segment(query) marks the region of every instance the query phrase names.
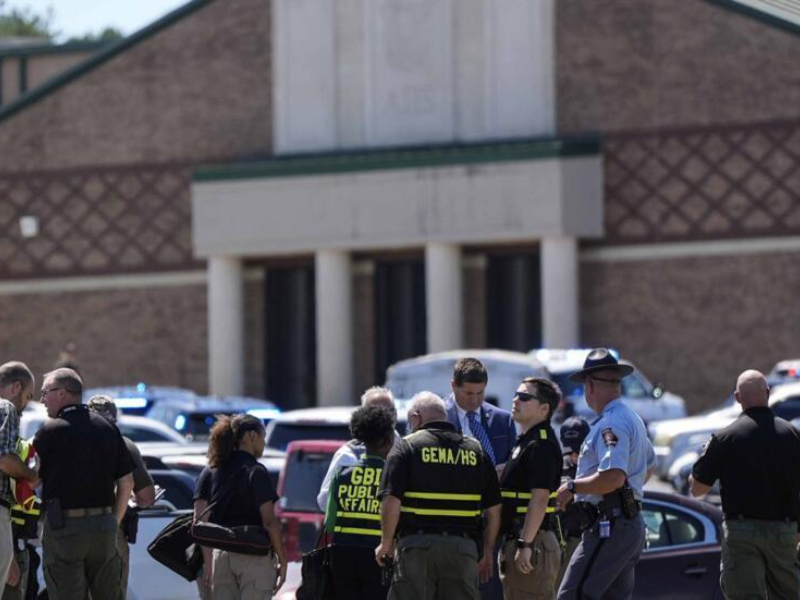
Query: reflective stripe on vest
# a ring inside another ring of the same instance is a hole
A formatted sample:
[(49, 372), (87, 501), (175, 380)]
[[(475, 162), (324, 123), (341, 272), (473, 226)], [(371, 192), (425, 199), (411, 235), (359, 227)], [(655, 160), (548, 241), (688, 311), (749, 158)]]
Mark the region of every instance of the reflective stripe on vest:
[[(532, 492), (517, 492), (510, 490), (501, 490), (501, 497), (514, 504), (514, 512), (517, 514), (527, 514), (529, 501), (532, 497)], [(553, 492), (549, 494), (546, 512), (547, 514), (554, 513), (557, 511), (556, 504), (557, 493)]]
[(357, 536), (349, 539), (354, 542), (366, 535), (371, 538), (381, 536), (380, 517), (380, 502), (377, 497), (378, 487), (383, 467), (363, 462), (359, 464), (343, 469), (337, 481), (337, 485), (334, 491), (337, 506), (336, 519), (333, 530), (336, 541), (343, 543), (347, 543), (347, 536)]

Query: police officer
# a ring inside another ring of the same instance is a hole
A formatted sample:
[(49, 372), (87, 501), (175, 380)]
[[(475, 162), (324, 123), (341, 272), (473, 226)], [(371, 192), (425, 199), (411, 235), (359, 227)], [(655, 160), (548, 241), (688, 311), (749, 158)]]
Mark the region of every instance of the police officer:
[(335, 575), (333, 579), (335, 596), (352, 600), (379, 600), (387, 597), (388, 586), (383, 586), (380, 569), (374, 558), (374, 549), (381, 535), (378, 491), (385, 460), (394, 442), (395, 411), (391, 407), (376, 405), (366, 405), (356, 410), (351, 417), (350, 430), (353, 437), (365, 446), (365, 453), (355, 465), (342, 467), (334, 477), (331, 487), (325, 521), (326, 530), (333, 534), (331, 553), (331, 568)]
[[(431, 392), (421, 392), (411, 400), (407, 420), (413, 432), (394, 447), (388, 456), (381, 482), (381, 542), (374, 554), (381, 567), (394, 555), (396, 563), (389, 594), (391, 600), (479, 600), (478, 579), (487, 580), (493, 572), (492, 556), (500, 521), (500, 491), (493, 463), (477, 440), (461, 435), (449, 422), (443, 400)], [(487, 520), (482, 542), (482, 512)], [(395, 553), (395, 535), (399, 538)]]
[(747, 370), (738, 377), (734, 398), (742, 405), (743, 412), (733, 423), (712, 436), (702, 455), (694, 465), (691, 480), (691, 491), (694, 496), (704, 495), (719, 479), (724, 519), (723, 528), (721, 585), (724, 596), (730, 600), (749, 598), (798, 598), (800, 594), (800, 571), (797, 566), (796, 534), (800, 517), (800, 433), (786, 421), (776, 416), (768, 405), (769, 388), (763, 374), (754, 370)]
[(641, 513), (644, 484), (655, 461), (655, 454), (641, 418), (621, 401), (621, 379), (631, 374), (633, 369), (630, 365), (622, 364), (604, 347), (590, 351), (585, 361), (583, 369), (571, 375), (569, 381), (582, 382), (587, 403), (598, 415), (582, 448), (575, 479), (562, 485), (558, 492), (558, 505), (562, 509), (575, 498), (580, 504), (575, 506), (591, 516), (592, 525), (585, 532), (569, 564), (559, 591), (558, 600), (578, 598), (595, 599), (612, 597), (616, 599), (631, 598), (634, 586), (634, 570), (645, 544), (645, 528)]
[[(581, 447), (590, 430), (588, 422), (581, 417), (570, 417), (563, 422), (559, 432), (563, 452), (562, 483), (565, 484), (576, 477), (578, 460)], [(567, 567), (575, 550), (580, 542), (582, 534), (580, 515), (576, 514), (576, 503), (571, 503), (566, 506), (565, 511), (559, 514), (564, 546), (564, 550), (558, 577), (557, 588), (561, 584)]]
[(41, 475), (46, 516), (43, 534), (43, 561), (48, 593), (50, 600), (83, 599), (88, 589), (93, 598), (105, 600), (122, 600), (121, 565), (116, 549), (117, 529), (124, 516), (133, 486), (133, 464), (118, 429), (80, 403), (84, 383), (74, 370), (62, 368), (46, 374), (42, 387), (42, 399), (50, 418), (34, 436), (34, 446), (41, 461)]
[(561, 394), (557, 385), (547, 379), (525, 378), (519, 386), (512, 403), (512, 417), (522, 431), (501, 476), (502, 514), (501, 531), (506, 541), (502, 549), (499, 565), (505, 600), (554, 599), (557, 590), (556, 583), (561, 560), (561, 549), (556, 514), (556, 491), (560, 484), (562, 465), (561, 450), (549, 420), (559, 404)]
[[(146, 508), (152, 505), (155, 499), (155, 486), (154, 481), (145, 466), (139, 450), (135, 443), (124, 435), (123, 440), (130, 455), (134, 466), (132, 474), (134, 486), (133, 491), (135, 502), (135, 509), (129, 506), (117, 534), (117, 549), (122, 561), (122, 572), (121, 583), (124, 595), (126, 594), (128, 585), (130, 550), (129, 543), (135, 543), (138, 527), (138, 509)], [(87, 403), (89, 408), (116, 426), (118, 415), (118, 410), (116, 404), (108, 395), (94, 395)]]

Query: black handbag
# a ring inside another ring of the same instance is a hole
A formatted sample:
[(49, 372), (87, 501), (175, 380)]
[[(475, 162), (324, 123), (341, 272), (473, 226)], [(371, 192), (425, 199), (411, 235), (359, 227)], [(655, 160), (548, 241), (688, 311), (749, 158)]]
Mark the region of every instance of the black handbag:
[(272, 543), (268, 533), (263, 527), (250, 525), (242, 526), (228, 527), (208, 522), (196, 521), (191, 525), (190, 536), (197, 544), (208, 547), (243, 554), (264, 556), (272, 552)]
[(248, 471), (246, 465), (232, 475), (224, 488), (217, 491), (212, 501), (190, 526), (189, 535), (194, 542), (203, 546), (241, 554), (265, 556), (271, 553), (273, 546), (268, 533), (263, 527), (251, 525), (228, 527), (222, 525), (201, 520), (218, 502), (223, 493), (238, 489), (232, 482), (239, 484), (240, 473)]
[(148, 546), (147, 551), (154, 559), (190, 582), (196, 579), (203, 565), (203, 558), (201, 548), (190, 538), (189, 531), (194, 518), (191, 512), (178, 517), (163, 529)]
[(296, 600), (335, 600), (333, 585), (333, 576), (331, 568), (331, 546), (321, 544), (325, 530), (323, 529), (318, 540), (316, 549), (303, 555), (302, 559), (301, 574), (302, 582), (296, 593)]

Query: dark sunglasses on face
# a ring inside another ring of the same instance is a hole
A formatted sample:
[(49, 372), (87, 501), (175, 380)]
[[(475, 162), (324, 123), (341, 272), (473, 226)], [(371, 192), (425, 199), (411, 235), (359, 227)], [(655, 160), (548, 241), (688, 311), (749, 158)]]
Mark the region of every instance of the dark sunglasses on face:
[(533, 400), (539, 400), (535, 395), (524, 392), (516, 392), (515, 399), (518, 399), (523, 402), (527, 402)]

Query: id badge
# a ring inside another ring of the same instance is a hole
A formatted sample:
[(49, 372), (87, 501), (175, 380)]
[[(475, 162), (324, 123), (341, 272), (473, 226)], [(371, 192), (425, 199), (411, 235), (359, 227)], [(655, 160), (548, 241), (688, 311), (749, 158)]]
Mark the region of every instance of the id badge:
[(610, 526), (610, 521), (606, 520), (599, 521), (599, 538), (604, 539), (609, 538), (611, 529)]

